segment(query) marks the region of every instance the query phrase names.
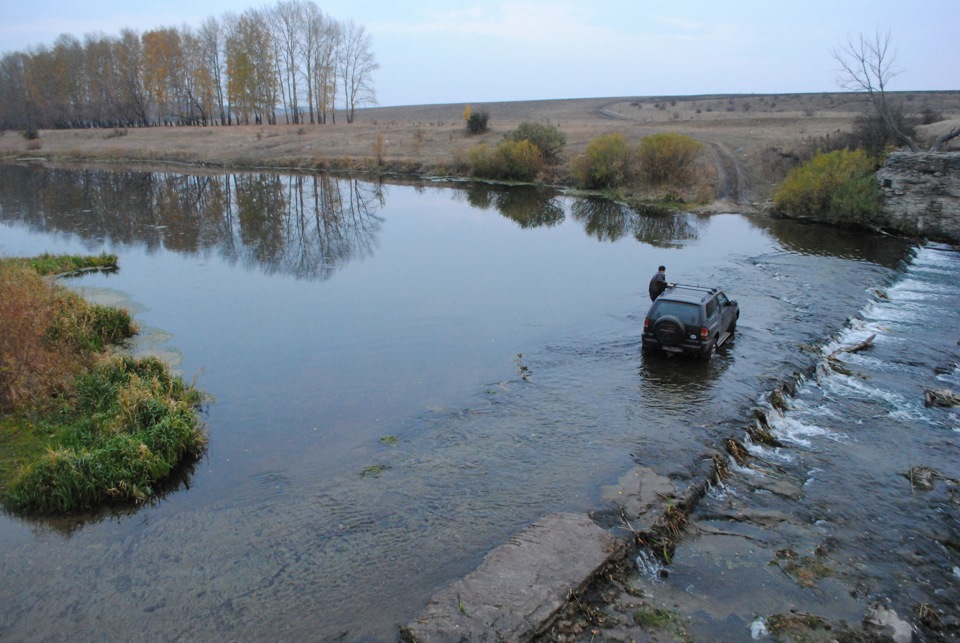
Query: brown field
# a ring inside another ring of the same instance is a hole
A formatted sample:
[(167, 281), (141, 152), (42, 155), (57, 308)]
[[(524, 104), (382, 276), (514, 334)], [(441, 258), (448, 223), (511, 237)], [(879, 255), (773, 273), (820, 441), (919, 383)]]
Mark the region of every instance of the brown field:
[[(28, 141), (12, 131), (0, 136), (0, 158), (32, 157), (50, 160), (165, 161), (229, 168), (327, 169), (352, 170), (410, 176), (462, 174), (466, 150), (480, 143), (494, 144), (523, 120), (557, 124), (568, 138), (562, 160), (545, 182), (570, 186), (569, 160), (583, 151), (590, 140), (604, 133), (618, 132), (634, 142), (653, 132), (674, 132), (691, 135), (705, 143), (700, 183), (683, 195), (708, 209), (747, 210), (756, 209), (798, 156), (813, 152), (825, 139), (850, 130), (855, 117), (869, 108), (862, 94), (820, 94), (732, 95), (577, 99), (471, 104), (473, 111), (486, 110), (490, 116), (488, 133), (476, 136), (467, 134), (463, 121), (464, 104), (371, 108), (359, 111), (354, 124), (205, 127), (173, 127), (130, 129), (43, 130), (38, 140)], [(892, 95), (908, 113), (918, 114), (927, 109), (941, 114), (945, 120), (919, 128), (921, 143), (960, 123), (960, 91), (944, 92), (905, 92)], [(952, 149), (958, 149), (960, 139), (954, 139)]]

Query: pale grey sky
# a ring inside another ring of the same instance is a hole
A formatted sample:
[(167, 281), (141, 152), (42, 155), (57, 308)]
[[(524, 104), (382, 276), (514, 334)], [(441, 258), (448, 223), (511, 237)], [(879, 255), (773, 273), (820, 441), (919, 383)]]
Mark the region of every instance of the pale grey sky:
[[(344, 22), (351, 19), (367, 28), (380, 69), (375, 76), (377, 96), (381, 105), (459, 103), (560, 98), (728, 93), (837, 92), (837, 65), (830, 52), (849, 38), (890, 30), (901, 72), (891, 85), (892, 90), (960, 90), (960, 38), (957, 34), (958, 0), (814, 0), (786, 2), (778, 0), (620, 0), (474, 1), (316, 0), (316, 4), (330, 16)], [(0, 52), (23, 51), (38, 45), (51, 45), (59, 34), (68, 33), (80, 38), (94, 31), (116, 36), (126, 26), (142, 32), (152, 28), (198, 24), (206, 17), (275, 5), (271, 2), (248, 3), (244, 0), (165, 0), (161, 2), (63, 0), (0, 0)]]

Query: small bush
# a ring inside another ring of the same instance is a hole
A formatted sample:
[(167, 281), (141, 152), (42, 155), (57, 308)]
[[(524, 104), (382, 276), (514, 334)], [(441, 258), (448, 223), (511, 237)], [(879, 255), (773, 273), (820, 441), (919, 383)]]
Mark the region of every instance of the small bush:
[(484, 110), (472, 112), (467, 119), (466, 124), (468, 131), (472, 134), (480, 134), (484, 133), (488, 130), (489, 114)]
[(773, 195), (773, 207), (775, 212), (781, 215), (797, 218), (808, 218), (837, 224), (867, 224), (879, 213), (881, 206), (881, 192), (873, 176), (875, 164), (864, 150), (839, 150), (817, 155), (811, 160), (789, 172), (785, 180), (778, 186)]
[(418, 126), (414, 132), (413, 137), (413, 144), (415, 153), (419, 154), (423, 142), (425, 137), (425, 133), (422, 127)]
[(543, 170), (545, 165), (543, 155), (537, 146), (526, 140), (519, 141), (503, 141), (495, 149), (483, 144), (470, 149), (468, 155), (468, 164), (471, 174), (478, 177), (499, 180), (531, 181)]
[(509, 141), (528, 141), (538, 148), (546, 161), (550, 163), (555, 162), (566, 143), (566, 135), (557, 127), (552, 125), (530, 122), (521, 122), (518, 127), (505, 135), (505, 139)]
[(936, 110), (926, 105), (920, 112), (920, 125), (927, 125), (939, 122), (945, 120), (942, 112)]
[[(900, 146), (902, 142), (882, 117), (874, 111), (855, 118), (852, 135), (855, 146), (862, 148), (871, 155), (880, 155), (890, 148)], [(890, 111), (891, 119), (899, 130), (908, 137), (914, 138), (916, 134), (916, 120), (907, 116), (899, 107), (893, 107)]]
[(673, 133), (664, 133), (647, 136), (641, 141), (637, 153), (641, 177), (652, 185), (659, 185), (669, 182), (679, 185), (685, 184), (690, 180), (694, 166), (702, 150), (702, 144), (689, 136)]
[(385, 156), (386, 142), (382, 132), (378, 132), (373, 147), (373, 154), (377, 166), (383, 166), (385, 161)]
[(584, 154), (574, 159), (572, 169), (580, 187), (587, 189), (610, 189), (624, 186), (636, 176), (636, 152), (627, 143), (621, 133), (603, 135), (590, 141)]
[(38, 129), (34, 127), (30, 127), (23, 130), (21, 132), (22, 137), (27, 141), (38, 140), (40, 137)]

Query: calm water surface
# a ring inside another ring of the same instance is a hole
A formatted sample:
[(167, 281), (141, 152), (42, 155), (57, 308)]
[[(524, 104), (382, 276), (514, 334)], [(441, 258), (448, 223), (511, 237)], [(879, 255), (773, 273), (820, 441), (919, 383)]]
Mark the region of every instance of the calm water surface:
[[(128, 306), (143, 330), (132, 349), (161, 354), (215, 399), (206, 410), (210, 449), (178, 487), (148, 506), (59, 522), (0, 517), (0, 568), (3, 574), (1, 636), (6, 639), (392, 639), (435, 591), (475, 568), (486, 552), (548, 512), (600, 509), (600, 490), (638, 462), (681, 482), (719, 441), (747, 422), (766, 391), (816, 364), (817, 350), (863, 309), (873, 290), (901, 280), (912, 254), (903, 241), (730, 215), (639, 215), (606, 202), (579, 200), (542, 190), (378, 184), (332, 177), (9, 167), (0, 167), (0, 254), (115, 251), (122, 267), (116, 275), (87, 275), (67, 282), (93, 299)], [(674, 282), (722, 285), (743, 309), (736, 339), (712, 363), (640, 359), (640, 337), (648, 279), (661, 262)]]

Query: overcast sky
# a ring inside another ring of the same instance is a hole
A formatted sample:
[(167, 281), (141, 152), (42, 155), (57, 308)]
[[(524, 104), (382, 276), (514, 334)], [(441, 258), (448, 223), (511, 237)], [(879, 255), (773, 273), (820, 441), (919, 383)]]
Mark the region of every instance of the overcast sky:
[[(900, 71), (890, 90), (960, 90), (960, 2), (954, 0), (550, 0), (543, 1), (451, 0), (316, 0), (317, 7), (341, 22), (352, 19), (370, 32), (379, 69), (375, 76), (376, 97), (383, 106), (591, 97), (760, 93), (837, 92), (837, 64), (830, 52), (848, 39), (890, 30)], [(117, 36), (123, 27), (143, 31), (160, 27), (198, 26), (204, 18), (277, 4), (242, 0), (163, 0), (159, 2), (104, 0), (0, 0), (0, 54), (50, 44), (63, 32), (81, 38), (91, 32)]]

